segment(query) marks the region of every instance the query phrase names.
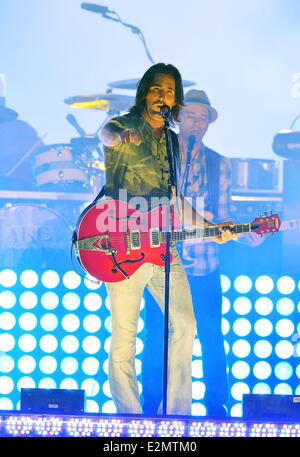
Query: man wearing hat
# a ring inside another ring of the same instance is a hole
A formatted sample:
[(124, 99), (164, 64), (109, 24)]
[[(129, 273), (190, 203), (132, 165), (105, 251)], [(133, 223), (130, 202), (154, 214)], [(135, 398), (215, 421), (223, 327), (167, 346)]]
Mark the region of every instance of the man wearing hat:
[[(201, 343), (203, 375), (205, 386), (204, 402), (207, 416), (215, 417), (222, 417), (227, 415), (226, 403), (228, 395), (228, 385), (226, 367), (226, 359), (223, 336), (221, 328), (222, 308), (222, 296), (219, 266), (219, 253), (217, 244), (209, 239), (205, 241), (185, 241), (182, 246), (182, 254), (191, 289), (198, 336)], [(229, 159), (222, 156), (205, 145), (203, 139), (208, 129), (209, 125), (217, 119), (218, 113), (211, 105), (205, 91), (192, 89), (186, 93), (183, 107), (180, 114), (181, 120), (179, 124), (179, 141), (182, 158), (181, 162), (180, 187), (182, 194), (186, 197), (202, 197), (204, 201), (204, 217), (213, 223), (218, 223), (231, 220), (231, 169)], [(144, 400), (144, 410), (149, 414), (153, 413), (152, 404), (158, 401), (150, 387), (150, 383), (159, 385), (157, 377), (158, 370), (157, 366), (161, 363), (160, 358), (158, 341), (155, 359), (148, 360), (145, 353), (143, 368)], [(147, 338), (153, 342), (154, 334), (158, 335), (159, 316), (152, 312), (148, 325)], [(250, 233), (244, 236), (246, 243), (254, 246), (260, 243), (261, 239), (254, 234)], [(151, 299), (147, 297), (148, 308)], [(181, 243), (177, 243), (179, 250)]]
[(18, 119), (18, 113), (11, 109), (6, 107), (6, 102), (5, 79), (4, 75), (0, 74), (0, 155), (1, 159), (0, 164), (0, 189), (5, 190), (31, 190), (34, 184), (30, 153), (34, 148), (43, 144), (41, 140), (38, 138), (37, 133), (28, 123)]
[[(201, 344), (202, 354), (203, 374), (205, 385), (204, 401), (208, 416), (223, 416), (227, 414), (225, 406), (228, 394), (228, 389), (224, 343), (221, 327), (222, 307), (222, 296), (218, 256), (218, 245), (210, 241), (206, 242), (201, 241), (192, 243), (185, 242), (183, 246), (183, 256), (186, 260), (186, 270), (188, 274), (193, 300), (194, 310), (197, 323), (197, 333)], [(181, 183), (181, 188), (183, 195), (191, 197), (201, 196), (204, 200), (204, 216), (213, 223), (231, 220), (231, 197), (230, 188), (231, 180), (230, 163), (228, 159), (204, 145), (203, 140), (210, 124), (216, 120), (218, 115), (216, 109), (212, 107), (205, 91), (192, 89), (186, 93), (184, 101), (185, 105), (181, 114), (180, 132), (179, 139), (182, 156)]]

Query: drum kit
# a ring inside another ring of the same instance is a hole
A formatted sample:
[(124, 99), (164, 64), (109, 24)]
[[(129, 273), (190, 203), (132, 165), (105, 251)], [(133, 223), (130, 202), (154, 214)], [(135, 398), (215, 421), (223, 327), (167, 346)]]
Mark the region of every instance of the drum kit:
[[(98, 134), (104, 124), (112, 117), (118, 115), (123, 111), (127, 111), (129, 107), (134, 104), (134, 97), (132, 96), (117, 94), (113, 93), (113, 89), (136, 90), (139, 79), (129, 79), (108, 83), (108, 87), (107, 92), (102, 94), (82, 95), (74, 96), (66, 98), (64, 102), (72, 108), (99, 110), (106, 112), (106, 117), (94, 135), (87, 135), (72, 115), (66, 117), (76, 129), (81, 137), (72, 138), (69, 144), (58, 143), (36, 149), (33, 155), (33, 163), (35, 179), (35, 185), (38, 190), (72, 192), (85, 192), (94, 193), (98, 191), (105, 181), (105, 170), (103, 154)], [(196, 84), (194, 82), (184, 80), (182, 84), (186, 87)]]
[[(60, 143), (38, 146), (29, 151), (33, 169), (34, 181), (33, 192), (18, 192), (19, 197), (24, 194), (24, 202), (14, 199), (13, 203), (6, 203), (4, 208), (0, 208), (0, 248), (3, 266), (10, 267), (31, 263), (38, 263), (40, 267), (65, 266), (65, 259), (69, 259), (72, 232), (79, 215), (90, 200), (96, 196), (105, 182), (105, 172), (104, 157), (101, 143), (98, 135), (103, 125), (111, 118), (120, 114), (134, 104), (134, 97), (113, 93), (114, 89), (136, 90), (139, 79), (128, 79), (109, 83), (106, 93), (68, 97), (64, 101), (70, 108), (97, 110), (103, 111), (106, 115), (96, 133), (88, 136), (71, 113), (66, 118), (77, 131), (79, 136), (71, 139), (69, 143)], [(185, 87), (196, 84), (189, 81), (183, 81)], [(57, 262), (57, 251), (65, 253), (59, 257)], [(32, 200), (32, 195), (36, 193), (36, 200)]]

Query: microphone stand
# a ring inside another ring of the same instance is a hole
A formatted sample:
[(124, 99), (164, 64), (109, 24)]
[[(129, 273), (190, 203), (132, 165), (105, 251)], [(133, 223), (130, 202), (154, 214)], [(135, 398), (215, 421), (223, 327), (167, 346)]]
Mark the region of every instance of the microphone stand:
[(172, 229), (171, 218), (173, 205), (171, 202), (172, 198), (176, 196), (176, 172), (175, 158), (173, 152), (172, 141), (170, 131), (170, 126), (168, 118), (169, 114), (163, 115), (164, 119), (164, 129), (166, 141), (166, 146), (169, 165), (168, 195), (169, 201), (169, 205), (167, 209), (166, 222), (166, 242), (165, 265), (165, 302), (164, 311), (165, 315), (164, 326), (164, 354), (163, 377), (163, 392), (162, 407), (163, 415), (167, 415), (167, 402), (168, 380), (168, 349), (169, 327), (169, 306), (170, 284), (170, 248), (171, 236), (170, 229)]

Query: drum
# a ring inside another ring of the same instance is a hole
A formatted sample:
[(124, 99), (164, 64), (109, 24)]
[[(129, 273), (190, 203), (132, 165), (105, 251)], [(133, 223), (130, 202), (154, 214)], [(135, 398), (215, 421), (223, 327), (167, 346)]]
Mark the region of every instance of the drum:
[(34, 266), (38, 268), (45, 267), (49, 268), (51, 267), (56, 268), (70, 263), (70, 250), (72, 233), (72, 229), (69, 225), (66, 220), (53, 210), (43, 205), (25, 204), (11, 204), (4, 207), (0, 208), (0, 245), (1, 267), (10, 268), (15, 268), (20, 266), (28, 268)]
[(73, 147), (70, 145), (61, 143), (41, 147), (36, 150), (33, 156), (33, 166), (35, 182), (35, 187), (41, 190), (76, 192), (90, 192), (90, 184), (87, 170), (77, 165)]

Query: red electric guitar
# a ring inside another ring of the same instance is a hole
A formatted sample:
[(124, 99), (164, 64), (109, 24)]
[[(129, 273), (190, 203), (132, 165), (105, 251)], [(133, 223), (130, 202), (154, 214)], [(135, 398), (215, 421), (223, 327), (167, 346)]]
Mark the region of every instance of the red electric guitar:
[[(76, 233), (76, 253), (82, 266), (89, 274), (98, 279), (107, 282), (118, 282), (130, 277), (143, 263), (148, 262), (164, 267), (167, 230), (165, 232), (167, 208), (159, 206), (152, 210), (145, 213), (138, 211), (122, 201), (110, 200), (103, 200), (87, 207), (81, 215), (78, 221)], [(252, 223), (235, 225), (231, 227), (225, 225), (220, 227), (229, 229), (239, 234), (249, 232), (254, 232), (261, 235), (279, 231), (281, 222), (276, 214), (269, 216), (256, 218)], [(171, 222), (173, 227), (180, 227), (170, 232), (170, 241), (174, 242), (195, 239), (208, 238), (220, 235), (219, 227), (215, 226), (181, 230), (178, 218), (173, 212)]]

